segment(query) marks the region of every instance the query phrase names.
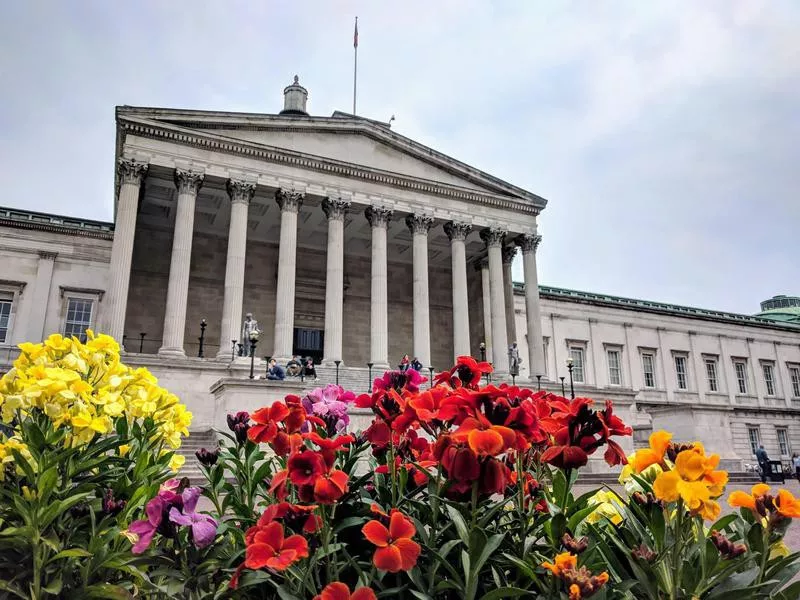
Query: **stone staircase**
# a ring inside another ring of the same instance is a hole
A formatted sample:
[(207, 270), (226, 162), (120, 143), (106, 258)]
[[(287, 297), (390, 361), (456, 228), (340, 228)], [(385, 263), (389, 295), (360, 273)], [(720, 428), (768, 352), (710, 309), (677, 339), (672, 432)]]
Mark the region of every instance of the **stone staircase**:
[(203, 483), (205, 480), (200, 469), (200, 465), (194, 453), (201, 448), (212, 450), (217, 446), (217, 433), (213, 430), (209, 429), (207, 430), (197, 430), (191, 431), (189, 437), (184, 439), (178, 453), (186, 457), (186, 461), (184, 465), (177, 474), (181, 477), (187, 477), (194, 483)]

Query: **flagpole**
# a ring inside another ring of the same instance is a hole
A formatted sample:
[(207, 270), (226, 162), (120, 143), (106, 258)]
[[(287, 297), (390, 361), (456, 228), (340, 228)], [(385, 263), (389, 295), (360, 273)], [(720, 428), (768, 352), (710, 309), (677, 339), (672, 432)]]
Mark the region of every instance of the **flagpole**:
[(358, 39), (358, 35), (357, 22), (358, 18), (356, 15), (355, 19), (354, 40), (354, 70), (353, 93), (353, 115), (356, 115), (356, 108), (357, 86), (357, 59)]

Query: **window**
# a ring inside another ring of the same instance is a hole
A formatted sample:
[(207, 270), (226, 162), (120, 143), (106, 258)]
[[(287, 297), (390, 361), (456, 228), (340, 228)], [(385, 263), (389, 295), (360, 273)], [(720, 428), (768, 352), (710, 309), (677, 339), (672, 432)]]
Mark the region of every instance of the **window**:
[(543, 375), (545, 379), (548, 379), (548, 355), (549, 337), (542, 337), (543, 360), (544, 360), (542, 367), (544, 372), (533, 374), (536, 375)]
[(621, 385), (621, 370), (620, 351), (617, 349), (607, 350), (607, 355), (609, 374), (609, 383), (612, 385)]
[(789, 366), (789, 372), (791, 381), (792, 389), (792, 395), (795, 397), (800, 397), (800, 367), (796, 366)]
[(583, 348), (575, 347), (570, 347), (569, 350), (570, 357), (573, 362), (573, 369), (572, 373), (574, 381), (582, 383), (585, 381), (584, 376), (584, 352)]
[(86, 329), (91, 327), (91, 322), (93, 306), (93, 301), (90, 299), (71, 297), (68, 298), (67, 313), (64, 334), (67, 337), (75, 336), (83, 342), (86, 342)]
[(688, 389), (687, 374), (686, 356), (676, 355), (674, 358), (676, 373), (677, 385), (678, 389), (684, 390)]
[(779, 446), (780, 452), (782, 456), (789, 456), (791, 453), (788, 437), (788, 432), (786, 428), (776, 428), (777, 437)]
[(748, 426), (748, 436), (750, 444), (752, 454), (755, 455), (760, 445), (760, 431), (758, 426)]
[(644, 386), (650, 388), (656, 387), (654, 353), (647, 353), (642, 353), (642, 359), (644, 382)]
[(762, 363), (762, 368), (766, 390), (767, 395), (771, 396), (775, 395), (774, 368), (771, 363)]
[(11, 309), (13, 302), (14, 294), (10, 292), (0, 292), (0, 343), (3, 343), (7, 342), (10, 324)]
[(707, 379), (709, 391), (715, 392), (719, 391), (718, 381), (717, 376), (717, 358), (705, 358), (705, 364)]
[(738, 386), (738, 394), (748, 394), (746, 362), (743, 360), (735, 360), (734, 363), (735, 372)]

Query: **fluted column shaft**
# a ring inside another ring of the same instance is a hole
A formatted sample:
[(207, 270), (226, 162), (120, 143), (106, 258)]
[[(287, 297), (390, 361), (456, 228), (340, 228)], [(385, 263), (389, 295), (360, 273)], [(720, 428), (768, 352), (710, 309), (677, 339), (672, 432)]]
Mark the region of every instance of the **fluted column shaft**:
[(389, 368), (388, 355), (388, 317), (387, 262), (387, 227), (393, 213), (390, 209), (379, 207), (370, 207), (365, 210), (365, 215), (371, 226), (372, 247), (371, 266), (371, 289), (370, 360), (377, 370)]
[(273, 357), (280, 363), (286, 363), (292, 356), (294, 321), (297, 233), (298, 213), (303, 200), (303, 194), (291, 191), (279, 190), (276, 194), (276, 199), (281, 209), (281, 221), (279, 253), (278, 276), (276, 298), (276, 315), (274, 335)]
[(428, 267), (428, 232), (433, 223), (432, 217), (425, 215), (412, 215), (407, 216), (406, 223), (412, 235), (413, 257), (413, 354), (426, 367), (431, 365), (430, 344), (430, 321)]
[(109, 272), (109, 283), (105, 301), (104, 333), (111, 335), (121, 344), (124, 331), (136, 222), (140, 185), (147, 172), (148, 165), (127, 159), (120, 159), (118, 167), (120, 185), (115, 224), (115, 230)]
[(525, 283), (526, 316), (529, 366), (529, 378), (534, 381), (537, 375), (544, 376), (546, 372), (543, 343), (543, 339), (536, 258), (536, 250), (541, 241), (541, 235), (524, 235), (516, 240), (522, 251)]
[(342, 360), (343, 308), (344, 284), (344, 217), (351, 203), (340, 199), (332, 199), (326, 198), (321, 205), (328, 221), (327, 262), (323, 364), (332, 365), (337, 360)]
[(485, 259), (480, 262), (480, 267), (482, 286), (483, 317), (484, 321), (484, 341), (487, 360), (492, 361), (493, 357), (492, 323), (491, 316), (490, 273), (489, 272), (488, 259)]
[(506, 324), (505, 295), (503, 277), (502, 250), (502, 243), (506, 232), (493, 228), (481, 230), (481, 235), (487, 246), (490, 282), (491, 317), (492, 327), (492, 360), (495, 372), (500, 375), (507, 375), (509, 370), (508, 357), (508, 344)]
[(453, 340), (454, 362), (459, 356), (470, 355), (469, 321), (466, 266), (466, 259), (465, 240), (471, 229), (470, 225), (464, 223), (450, 222), (445, 224), (444, 229), (451, 243), (452, 306), (453, 310)]
[(239, 340), (242, 317), (242, 313), (247, 235), (248, 209), (256, 188), (255, 183), (238, 180), (228, 180), (227, 189), (231, 202), (231, 212), (229, 228), (224, 290), (222, 321), (221, 325), (218, 358), (229, 359), (232, 353), (230, 344)]
[(204, 177), (202, 173), (180, 169), (175, 170), (175, 184), (178, 191), (177, 207), (167, 293), (167, 297), (161, 349), (157, 352), (162, 355), (177, 356), (185, 356), (184, 341), (193, 233), (193, 228), (196, 198)]
[(508, 345), (517, 341), (515, 310), (513, 287), (513, 281), (512, 268), (513, 260), (517, 250), (515, 246), (502, 247), (503, 278), (504, 280), (504, 293), (507, 337)]

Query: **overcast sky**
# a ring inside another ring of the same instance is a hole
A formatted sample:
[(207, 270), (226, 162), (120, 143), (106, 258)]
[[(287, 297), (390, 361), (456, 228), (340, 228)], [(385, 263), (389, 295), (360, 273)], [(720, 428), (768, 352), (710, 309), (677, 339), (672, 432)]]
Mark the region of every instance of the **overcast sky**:
[(296, 72), (309, 90), (311, 114), (325, 115), (352, 108), (353, 16), (359, 15), (359, 115), (385, 120), (395, 114), (394, 130), (550, 200), (540, 219), (539, 275), (541, 284), (746, 313), (757, 312), (759, 301), (779, 293), (800, 294), (800, 2), (792, 0), (647, 1), (518, 1), (436, 0), (392, 2), (358, 1), (63, 1), (5, 0), (0, 11), (0, 205), (110, 220), (112, 211), (115, 104), (275, 113), (282, 107), (282, 90)]

